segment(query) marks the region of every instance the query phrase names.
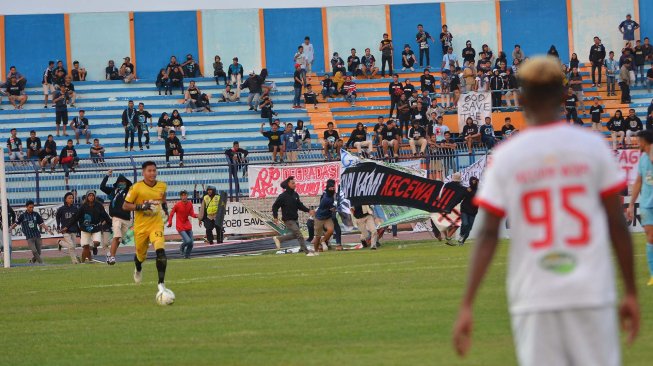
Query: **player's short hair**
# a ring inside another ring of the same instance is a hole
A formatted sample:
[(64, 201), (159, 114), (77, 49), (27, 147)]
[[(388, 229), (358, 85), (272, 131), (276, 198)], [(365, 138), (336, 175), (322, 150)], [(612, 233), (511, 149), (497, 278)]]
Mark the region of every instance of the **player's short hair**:
[(154, 166), (156, 169), (156, 163), (153, 161), (146, 161), (142, 164), (142, 168), (143, 170), (150, 166)]
[(32, 205), (34, 205), (34, 201), (30, 200), (28, 200), (27, 202), (26, 200), (25, 207)]
[(643, 140), (650, 144), (652, 144), (653, 142), (653, 131), (651, 130), (642, 130), (637, 133), (637, 136), (638, 138)]
[(564, 80), (565, 76), (561, 69), (558, 60), (551, 56), (535, 57), (523, 63), (518, 76), (518, 82), (522, 89), (522, 93), (525, 98), (533, 100), (550, 100), (555, 99), (557, 103), (560, 99), (559, 96), (564, 94)]

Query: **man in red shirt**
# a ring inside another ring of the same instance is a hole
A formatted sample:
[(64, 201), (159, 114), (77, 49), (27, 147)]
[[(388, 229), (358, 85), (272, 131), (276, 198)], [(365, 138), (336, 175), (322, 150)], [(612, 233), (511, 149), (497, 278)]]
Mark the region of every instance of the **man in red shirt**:
[(183, 189), (180, 193), (180, 200), (175, 204), (170, 213), (168, 220), (168, 227), (172, 227), (173, 216), (176, 214), (176, 229), (182, 238), (182, 243), (180, 247), (180, 253), (188, 260), (194, 244), (192, 229), (192, 225), (190, 221), (189, 217), (197, 218), (197, 215), (194, 211), (192, 202), (188, 200), (188, 193)]

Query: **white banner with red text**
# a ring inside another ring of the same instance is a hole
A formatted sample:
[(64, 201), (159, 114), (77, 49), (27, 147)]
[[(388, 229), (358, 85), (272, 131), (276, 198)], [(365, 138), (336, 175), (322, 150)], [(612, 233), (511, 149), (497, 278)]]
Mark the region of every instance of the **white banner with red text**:
[(280, 184), (292, 175), (296, 183), (296, 187), (295, 191), (301, 196), (319, 196), (326, 188), (326, 180), (332, 179), (339, 183), (341, 171), (341, 165), (340, 161), (300, 165), (290, 165), (286, 166), (278, 165), (250, 165), (248, 168), (250, 198), (274, 198), (283, 192)]

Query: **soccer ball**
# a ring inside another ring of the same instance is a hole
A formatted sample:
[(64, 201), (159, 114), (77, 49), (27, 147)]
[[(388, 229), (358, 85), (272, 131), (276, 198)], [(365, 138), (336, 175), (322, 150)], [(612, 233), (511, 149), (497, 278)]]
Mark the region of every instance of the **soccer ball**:
[(158, 304), (162, 306), (171, 305), (174, 303), (175, 299), (175, 295), (171, 290), (167, 289), (164, 290), (157, 293), (155, 298), (157, 303)]

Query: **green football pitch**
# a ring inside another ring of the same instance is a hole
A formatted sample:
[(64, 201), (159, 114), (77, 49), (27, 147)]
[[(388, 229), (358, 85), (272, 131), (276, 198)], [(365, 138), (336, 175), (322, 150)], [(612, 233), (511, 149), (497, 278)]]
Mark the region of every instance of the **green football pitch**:
[[(156, 274), (154, 260), (144, 263), (144, 284), (135, 285), (132, 279), (133, 263), (121, 263), (112, 267), (100, 264), (75, 266), (66, 264), (0, 270), (0, 332), (2, 365), (514, 365), (515, 360), (506, 302), (505, 285), (507, 243), (503, 243), (475, 306), (475, 325), (472, 352), (465, 360), (457, 359), (451, 347), (450, 333), (465, 280), (471, 246), (453, 247), (424, 242), (388, 242), (379, 251), (329, 252), (314, 258), (297, 255), (267, 255), (168, 261), (167, 285), (178, 297), (174, 305), (163, 307), (155, 304)], [(653, 354), (653, 289), (644, 286), (648, 278), (643, 235), (636, 235), (636, 259), (643, 323), (640, 336), (633, 347), (624, 347), (624, 365), (650, 365)]]

